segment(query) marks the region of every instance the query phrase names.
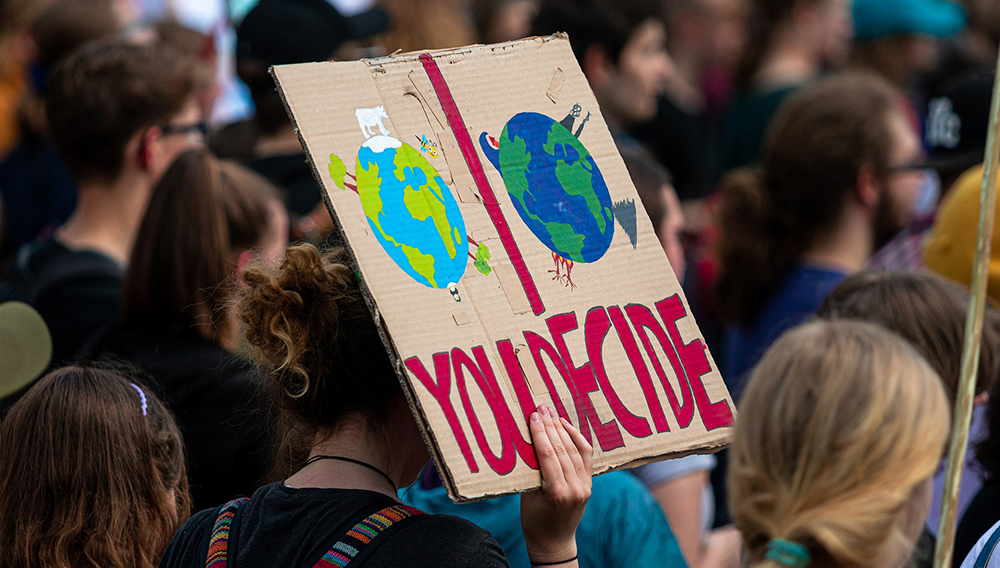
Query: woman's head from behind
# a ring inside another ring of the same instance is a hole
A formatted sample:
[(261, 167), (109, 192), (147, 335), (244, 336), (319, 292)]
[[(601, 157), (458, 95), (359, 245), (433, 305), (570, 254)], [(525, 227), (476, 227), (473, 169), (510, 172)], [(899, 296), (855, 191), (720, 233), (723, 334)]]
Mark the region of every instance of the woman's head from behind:
[(787, 541), (806, 547), (814, 566), (899, 566), (907, 558), (926, 517), (930, 499), (930, 479), (941, 457), (949, 426), (948, 402), (941, 382), (929, 365), (904, 340), (874, 325), (850, 321), (816, 322), (804, 325), (785, 334), (767, 352), (754, 371), (744, 396), (733, 442), (728, 483), (733, 514), (754, 562), (763, 562), (774, 542)]
[(206, 337), (224, 343), (234, 340), (235, 332), (229, 305), (233, 297), (237, 273), (254, 253), (275, 260), (287, 240), (287, 218), (272, 184), (257, 174), (234, 162), (220, 161), (204, 149), (185, 152), (168, 168), (154, 191), (137, 236), (123, 286), (123, 309), (126, 322), (133, 325), (184, 331), (193, 328)]
[(254, 359), (265, 372), (272, 398), (279, 406), (282, 431), (282, 457), (290, 472), (302, 465), (312, 446), (350, 422), (376, 434), (399, 435), (390, 431), (394, 424), (413, 427), (403, 433), (416, 437), (408, 440), (394, 439), (397, 449), (403, 449), (411, 441), (417, 442), (417, 473), (427, 458), (398, 380), (360, 287), (356, 273), (349, 267), (342, 248), (322, 255), (313, 245), (297, 245), (288, 248), (279, 267), (259, 263), (248, 266), (243, 275), (244, 285), (237, 307)]
[(182, 440), (174, 418), (151, 392), (110, 371), (91, 368), (68, 367), (54, 371), (37, 382), (0, 422), (0, 525), (0, 565), (9, 567), (102, 568), (150, 568), (156, 565), (161, 553), (190, 510)]
[[(958, 388), (969, 295), (967, 290), (940, 277), (921, 272), (895, 272), (891, 273), (868, 271), (855, 274), (842, 281), (827, 297), (817, 314), (824, 319), (851, 319), (871, 322), (891, 331), (910, 342), (925, 358), (942, 380), (950, 400), (954, 401)], [(986, 392), (996, 382), (1000, 352), (1000, 312), (987, 305), (977, 377), (976, 395)]]

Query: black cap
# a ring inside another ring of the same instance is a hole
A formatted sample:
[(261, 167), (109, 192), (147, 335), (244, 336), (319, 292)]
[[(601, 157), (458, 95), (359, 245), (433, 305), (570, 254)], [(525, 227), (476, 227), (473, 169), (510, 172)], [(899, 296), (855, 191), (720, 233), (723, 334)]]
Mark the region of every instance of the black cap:
[(942, 96), (932, 98), (928, 103), (928, 109), (925, 140), (931, 153), (927, 164), (946, 176), (962, 172), (983, 161), (986, 143), (994, 77), (994, 72), (982, 70), (967, 74), (946, 86)]
[(366, 38), (382, 32), (388, 28), (389, 18), (385, 12), (377, 8), (346, 18), (327, 0), (262, 0), (244, 18), (237, 31), (237, 58), (253, 58), (268, 66), (275, 65), (322, 61), (329, 59), (338, 48), (347, 41)]

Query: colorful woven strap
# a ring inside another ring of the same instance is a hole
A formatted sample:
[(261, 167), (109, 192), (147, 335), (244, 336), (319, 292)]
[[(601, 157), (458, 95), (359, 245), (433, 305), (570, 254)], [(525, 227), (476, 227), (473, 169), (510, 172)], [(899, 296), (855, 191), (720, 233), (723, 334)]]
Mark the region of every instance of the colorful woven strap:
[(210, 540), (206, 564), (206, 568), (226, 568), (228, 564), (228, 546), (233, 520), (237, 510), (249, 499), (244, 497), (226, 503), (222, 508), (215, 522)]
[(353, 527), (315, 564), (313, 568), (344, 568), (353, 560), (379, 535), (395, 524), (409, 518), (425, 514), (420, 510), (403, 505), (397, 505), (382, 509), (359, 522)]

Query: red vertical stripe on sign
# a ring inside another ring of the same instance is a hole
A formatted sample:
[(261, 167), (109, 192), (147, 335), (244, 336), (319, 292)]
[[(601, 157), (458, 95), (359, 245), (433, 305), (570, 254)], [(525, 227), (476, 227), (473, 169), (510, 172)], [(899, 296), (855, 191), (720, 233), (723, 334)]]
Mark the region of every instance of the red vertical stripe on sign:
[(429, 54), (421, 54), (420, 59), (425, 69), (464, 157), (478, 188), (487, 211), (498, 231), (501, 242), (520, 280), (534, 315), (542, 314), (545, 308), (535, 285), (503, 214), (495, 195), (489, 183), (473, 142), (458, 108), (443, 77), (435, 60)]

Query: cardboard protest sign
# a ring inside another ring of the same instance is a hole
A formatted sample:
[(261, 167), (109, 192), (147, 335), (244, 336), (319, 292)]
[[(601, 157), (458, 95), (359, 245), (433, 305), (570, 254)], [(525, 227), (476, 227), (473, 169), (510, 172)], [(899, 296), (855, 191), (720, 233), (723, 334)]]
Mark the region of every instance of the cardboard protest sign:
[(466, 500), (530, 489), (541, 483), (525, 417), (539, 404), (548, 404), (579, 428), (595, 447), (594, 473), (667, 457), (714, 450), (725, 444), (736, 411), (695, 323), (565, 35), (499, 44), (359, 61), (277, 66), (272, 71), (353, 256), (418, 421), (452, 498)]

